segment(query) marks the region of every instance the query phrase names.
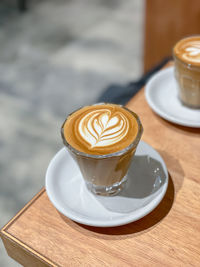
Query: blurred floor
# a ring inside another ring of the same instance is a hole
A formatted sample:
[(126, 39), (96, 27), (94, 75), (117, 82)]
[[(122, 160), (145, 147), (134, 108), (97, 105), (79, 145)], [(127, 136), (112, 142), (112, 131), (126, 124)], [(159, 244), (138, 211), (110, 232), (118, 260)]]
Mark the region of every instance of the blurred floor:
[[(62, 123), (69, 112), (83, 105), (93, 103), (102, 91), (112, 82), (122, 83), (139, 78), (142, 72), (143, 24), (144, 2), (135, 0), (57, 0), (29, 1), (29, 10), (25, 13), (20, 15), (15, 5), (16, 1), (10, 1), (2, 0), (0, 4), (0, 130), (0, 146), (1, 150), (0, 159), (1, 176), (0, 181), (0, 228), (23, 207), (44, 184), (45, 171), (49, 162), (53, 156), (62, 146), (59, 130)], [(1, 241), (0, 243), (0, 267), (20, 266), (7, 256)]]

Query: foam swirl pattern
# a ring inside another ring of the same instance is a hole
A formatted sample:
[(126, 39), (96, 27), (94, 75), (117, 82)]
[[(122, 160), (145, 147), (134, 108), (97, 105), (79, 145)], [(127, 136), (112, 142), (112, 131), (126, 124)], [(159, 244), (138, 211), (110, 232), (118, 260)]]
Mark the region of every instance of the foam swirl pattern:
[(195, 61), (200, 62), (200, 41), (199, 43), (195, 42), (191, 42), (188, 46), (188, 47), (185, 48), (185, 53), (183, 53), (183, 57), (188, 60), (192, 60)]
[(185, 62), (187, 63), (191, 63), (195, 64), (200, 65), (200, 37), (194, 36), (195, 37), (185, 38), (178, 42), (174, 49), (175, 55), (177, 56)]
[(122, 139), (126, 137), (129, 127), (129, 122), (127, 118), (121, 113), (119, 112), (112, 116), (111, 111), (108, 109), (103, 109), (97, 110), (99, 109), (96, 110), (91, 112), (85, 115), (81, 120), (79, 124), (79, 133), (83, 138), (85, 140), (90, 144), (92, 148), (95, 147), (103, 147), (107, 146), (112, 145), (118, 142)]
[(64, 134), (65, 138), (69, 144), (73, 147), (78, 150), (86, 153), (97, 154), (113, 153), (117, 151), (121, 150), (130, 144), (135, 138), (137, 134), (138, 130), (138, 126), (136, 118), (130, 112), (123, 108), (117, 105), (111, 104), (101, 104), (103, 105), (88, 106), (81, 109), (72, 114), (67, 120), (64, 126)]

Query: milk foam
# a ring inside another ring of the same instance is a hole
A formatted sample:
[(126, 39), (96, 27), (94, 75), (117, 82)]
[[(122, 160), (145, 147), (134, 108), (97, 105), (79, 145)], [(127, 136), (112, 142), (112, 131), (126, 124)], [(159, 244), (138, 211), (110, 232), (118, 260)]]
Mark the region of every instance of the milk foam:
[(91, 148), (98, 147), (105, 147), (117, 143), (121, 140), (126, 137), (129, 129), (129, 122), (127, 118), (122, 113), (118, 112), (112, 115), (111, 110), (104, 108), (106, 109), (98, 109), (90, 112), (85, 115), (80, 121), (78, 127), (79, 133), (86, 142), (91, 145)]
[(183, 57), (184, 58), (188, 60), (190, 60), (196, 62), (200, 62), (200, 42), (197, 42), (193, 41), (195, 42), (190, 42), (184, 50)]

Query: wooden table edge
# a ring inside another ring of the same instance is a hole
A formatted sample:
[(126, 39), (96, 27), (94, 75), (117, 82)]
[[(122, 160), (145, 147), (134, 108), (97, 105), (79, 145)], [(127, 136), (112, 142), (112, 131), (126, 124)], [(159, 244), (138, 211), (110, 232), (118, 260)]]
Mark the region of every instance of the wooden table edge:
[(18, 213), (3, 226), (0, 232), (2, 233), (6, 233), (6, 229), (14, 223), (16, 219), (18, 219), (29, 207), (30, 206), (43, 194), (46, 190), (43, 186), (40, 191), (34, 195), (32, 199), (29, 201), (28, 202)]
[[(16, 238), (7, 231), (8, 228), (36, 201), (40, 196), (46, 192), (46, 190), (43, 186), (42, 189), (24, 206), (11, 220), (10, 219), (6, 225), (4, 225), (0, 231), (0, 236), (3, 242), (7, 252), (10, 257), (18, 261), (20, 263), (24, 263), (19, 261), (21, 260), (15, 258), (14, 256), (13, 258), (13, 253), (15, 256), (15, 250), (17, 255), (19, 249), (20, 247), (20, 253), (24, 255), (19, 256), (21, 257), (19, 258), (28, 257), (32, 261), (34, 257), (34, 261), (35, 259), (36, 263), (34, 263), (34, 266), (59, 266), (53, 262), (49, 259), (30, 247), (22, 241)], [(9, 252), (10, 248), (12, 248), (12, 254), (10, 253)]]

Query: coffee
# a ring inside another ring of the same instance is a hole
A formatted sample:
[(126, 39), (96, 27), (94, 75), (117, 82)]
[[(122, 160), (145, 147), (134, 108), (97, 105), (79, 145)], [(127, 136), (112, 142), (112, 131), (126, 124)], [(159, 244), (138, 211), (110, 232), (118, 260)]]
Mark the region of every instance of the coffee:
[(123, 149), (132, 143), (136, 136), (138, 131), (138, 125), (136, 119), (129, 111), (125, 109), (120, 106), (112, 104), (103, 105), (87, 106), (77, 111), (70, 116), (69, 116), (64, 125), (64, 136), (66, 140), (71, 146), (80, 151), (89, 154), (101, 155), (114, 153)]
[(192, 37), (184, 38), (177, 43), (174, 48), (174, 52), (175, 56), (179, 58), (179, 59), (187, 64), (191, 64), (193, 65), (200, 66), (200, 36), (194, 36)]
[(131, 161), (131, 159), (134, 154), (142, 133), (142, 126), (137, 115), (129, 110), (119, 105), (111, 104), (95, 104), (97, 105), (87, 106), (82, 108), (69, 115), (62, 127), (62, 137), (64, 142), (72, 156), (78, 164), (87, 186), (92, 192), (99, 194), (106, 195), (115, 194), (121, 190), (126, 180), (126, 174)]
[(200, 108), (200, 36), (193, 36), (181, 40), (174, 46), (173, 52), (175, 63), (175, 77), (177, 81), (179, 96), (182, 102), (186, 105), (195, 108)]

